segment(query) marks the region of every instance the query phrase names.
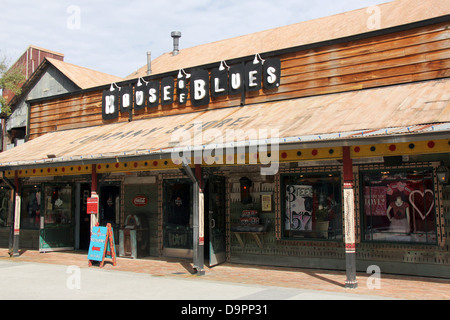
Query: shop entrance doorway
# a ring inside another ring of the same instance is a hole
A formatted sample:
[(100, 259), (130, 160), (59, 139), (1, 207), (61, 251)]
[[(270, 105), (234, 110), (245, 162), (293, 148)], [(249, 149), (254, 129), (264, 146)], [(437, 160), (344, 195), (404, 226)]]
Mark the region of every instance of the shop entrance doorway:
[(169, 180), (164, 180), (163, 213), (163, 255), (167, 256), (183, 258), (193, 258), (193, 203), (192, 199), (193, 195), (192, 184), (189, 179), (171, 179)]
[(43, 202), (44, 214), (40, 216), (39, 245), (39, 251), (42, 252), (68, 250), (74, 250), (74, 227), (72, 199), (72, 187), (69, 185), (47, 185), (44, 189), (44, 194), (42, 198), (40, 194), (36, 199), (40, 198)]
[(226, 244), (225, 240), (226, 234), (226, 212), (225, 189), (225, 177), (213, 175), (210, 175), (205, 183), (204, 192), (205, 205), (204, 209), (205, 217), (205, 228), (204, 232), (205, 236), (205, 261), (210, 268), (226, 261)]
[(78, 200), (79, 202), (80, 213), (79, 214), (79, 250), (88, 250), (90, 242), (90, 216), (87, 212), (87, 200), (91, 194), (91, 188), (89, 184), (82, 183), (84, 184), (80, 184), (80, 196)]
[(102, 185), (100, 188), (99, 202), (100, 204), (100, 219), (99, 223), (101, 226), (105, 226), (109, 223), (115, 228), (119, 221), (120, 201), (120, 185), (110, 184), (108, 185)]

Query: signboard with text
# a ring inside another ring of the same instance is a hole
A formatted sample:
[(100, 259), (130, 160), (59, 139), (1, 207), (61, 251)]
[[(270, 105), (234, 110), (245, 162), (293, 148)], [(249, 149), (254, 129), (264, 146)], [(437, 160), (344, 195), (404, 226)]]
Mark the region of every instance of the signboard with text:
[(114, 239), (113, 232), (111, 225), (108, 223), (106, 227), (101, 227), (97, 226), (92, 228), (91, 239), (89, 248), (88, 255), (89, 266), (91, 266), (93, 261), (100, 262), (100, 267), (103, 267), (105, 258), (111, 258), (114, 266), (116, 265), (116, 259)]
[(107, 231), (107, 227), (93, 227), (92, 231), (91, 238), (88, 255), (88, 260), (97, 261), (102, 261), (103, 259), (103, 253), (105, 250)]
[(279, 58), (270, 58), (263, 60), (259, 59), (238, 63), (228, 68), (216, 67), (209, 70), (201, 67), (190, 70), (190, 74), (179, 74), (175, 81), (175, 76), (167, 76), (161, 79), (152, 79), (143, 83), (140, 78), (135, 85), (127, 85), (120, 88), (118, 86), (109, 88), (103, 92), (102, 105), (102, 116), (104, 121), (118, 118), (119, 113), (137, 111), (147, 108), (151, 109), (160, 105), (165, 106), (176, 102), (180, 105), (185, 105), (189, 97), (191, 103), (194, 107), (207, 106), (211, 101), (211, 97), (215, 98), (226, 95), (233, 95), (256, 91), (277, 89), (280, 85), (281, 71), (281, 63)]
[(99, 198), (97, 197), (89, 197), (91, 198), (87, 198), (87, 214), (98, 214), (99, 202)]

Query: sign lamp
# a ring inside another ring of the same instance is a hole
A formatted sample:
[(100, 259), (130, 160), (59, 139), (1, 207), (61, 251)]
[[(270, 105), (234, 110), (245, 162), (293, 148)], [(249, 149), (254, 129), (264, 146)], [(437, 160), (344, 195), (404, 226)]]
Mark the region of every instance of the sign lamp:
[(448, 182), (449, 176), (449, 171), (447, 167), (445, 165), (441, 164), (437, 169), (437, 171), (436, 171), (438, 179), (441, 184), (445, 184)]
[(249, 204), (252, 203), (252, 199), (250, 191), (251, 185), (252, 187), (252, 182), (249, 178), (245, 177), (244, 177), (240, 179), (241, 203), (245, 204)]

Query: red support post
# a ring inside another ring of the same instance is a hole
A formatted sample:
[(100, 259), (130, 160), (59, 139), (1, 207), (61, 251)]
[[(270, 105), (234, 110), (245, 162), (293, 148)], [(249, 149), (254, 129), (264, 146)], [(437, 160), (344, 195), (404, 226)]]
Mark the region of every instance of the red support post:
[(92, 168), (91, 181), (92, 179), (91, 191), (97, 192), (98, 178), (96, 170), (96, 165), (94, 164), (93, 163)]

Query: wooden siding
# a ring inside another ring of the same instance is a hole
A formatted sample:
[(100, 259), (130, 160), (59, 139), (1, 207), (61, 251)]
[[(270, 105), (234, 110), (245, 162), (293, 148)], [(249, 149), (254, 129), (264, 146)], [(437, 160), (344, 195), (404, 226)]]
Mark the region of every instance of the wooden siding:
[[(285, 54), (281, 55), (281, 86), (275, 90), (246, 93), (245, 105), (341, 92), (450, 77), (450, 39), (448, 27), (449, 22), (439, 24), (355, 41)], [(117, 120), (103, 121), (101, 107), (102, 92), (98, 90), (33, 104), (31, 108), (30, 121), (30, 140), (51, 131), (129, 121), (129, 114), (121, 114)], [(208, 106), (194, 108), (189, 101), (184, 107), (176, 104), (135, 112), (132, 116), (134, 120), (235, 106), (241, 105), (241, 96), (229, 96), (224, 98), (212, 99)]]

